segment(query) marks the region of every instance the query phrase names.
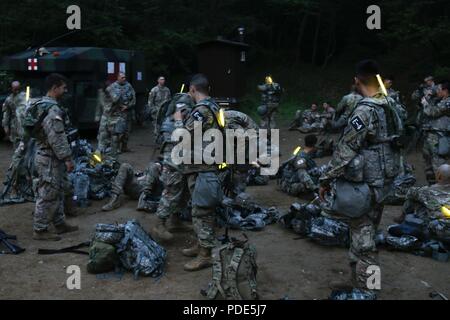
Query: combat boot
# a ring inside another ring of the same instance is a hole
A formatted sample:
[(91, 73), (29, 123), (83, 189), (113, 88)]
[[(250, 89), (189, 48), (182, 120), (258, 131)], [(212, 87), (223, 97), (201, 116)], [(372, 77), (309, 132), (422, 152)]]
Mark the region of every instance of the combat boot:
[(105, 205), (102, 207), (102, 211), (104, 211), (106, 212), (114, 210), (120, 207), (121, 206), (120, 195), (114, 194), (113, 194), (110, 201)]
[(79, 227), (77, 226), (73, 226), (68, 224), (64, 222), (65, 223), (63, 223), (59, 225), (55, 226), (56, 233), (59, 235), (62, 234), (74, 232), (79, 230)]
[(173, 234), (169, 232), (166, 226), (166, 221), (167, 220), (158, 218), (158, 221), (155, 227), (152, 228), (153, 235), (154, 235), (162, 240), (167, 241), (171, 241), (173, 238)]
[(41, 232), (35, 231), (33, 233), (33, 238), (34, 240), (43, 241), (60, 241), (62, 238), (56, 234), (52, 233), (47, 230), (43, 231), (39, 231)]
[(329, 283), (329, 287), (331, 290), (342, 291), (350, 291), (355, 287), (356, 283), (356, 276), (357, 278), (356, 271), (356, 263), (350, 263), (351, 274), (349, 278), (346, 280), (336, 280), (332, 281)]
[(211, 249), (209, 248), (200, 247), (198, 256), (193, 260), (189, 262), (184, 265), (184, 270), (187, 271), (198, 271), (212, 266), (212, 264)]
[(192, 225), (187, 224), (183, 223), (183, 221), (177, 215), (173, 214), (172, 214), (169, 219), (168, 222), (168, 230), (173, 231), (192, 231)]
[(185, 249), (182, 250), (182, 254), (187, 257), (196, 257), (198, 256), (200, 251), (200, 247), (197, 241), (192, 247)]

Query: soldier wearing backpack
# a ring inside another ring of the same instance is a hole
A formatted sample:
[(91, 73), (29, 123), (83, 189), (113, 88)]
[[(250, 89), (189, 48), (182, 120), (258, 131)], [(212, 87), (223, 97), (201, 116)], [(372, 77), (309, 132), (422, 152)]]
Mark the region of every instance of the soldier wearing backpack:
[[(33, 239), (38, 240), (44, 240), (57, 241), (61, 239), (60, 234), (77, 231), (79, 227), (69, 225), (65, 222), (64, 205), (64, 178), (67, 172), (73, 171), (74, 167), (72, 159), (72, 153), (65, 130), (64, 114), (58, 104), (57, 100), (62, 98), (67, 90), (66, 78), (58, 74), (51, 74), (45, 79), (46, 96), (33, 101), (27, 108), (25, 113), (24, 126), (27, 135), (36, 139), (37, 148), (35, 159), (35, 165), (38, 176), (36, 202), (33, 225), (34, 232)], [(54, 225), (56, 234), (48, 230), (50, 222)]]
[[(166, 225), (167, 218), (175, 211), (187, 205), (188, 198), (183, 195), (190, 195), (192, 199), (192, 218), (193, 226), (197, 236), (198, 242), (191, 248), (183, 250), (183, 255), (196, 258), (184, 265), (185, 271), (195, 271), (210, 267), (212, 264), (211, 251), (216, 245), (214, 229), (215, 210), (222, 200), (221, 187), (217, 174), (218, 166), (213, 164), (206, 164), (203, 160), (201, 164), (177, 164), (176, 168), (180, 173), (170, 177), (174, 180), (169, 183), (170, 190), (166, 189), (163, 194), (157, 213), (158, 223), (153, 229), (153, 233), (161, 239), (169, 241), (173, 238)], [(175, 128), (185, 129), (193, 136), (195, 127), (201, 124), (203, 132), (212, 128), (219, 129), (217, 118), (219, 111), (219, 107), (209, 96), (209, 82), (205, 76), (200, 74), (193, 77), (191, 81), (189, 94), (196, 103), (191, 112), (185, 115), (179, 110), (174, 114)], [(199, 151), (194, 149), (193, 154)], [(167, 201), (170, 196), (172, 201)]]

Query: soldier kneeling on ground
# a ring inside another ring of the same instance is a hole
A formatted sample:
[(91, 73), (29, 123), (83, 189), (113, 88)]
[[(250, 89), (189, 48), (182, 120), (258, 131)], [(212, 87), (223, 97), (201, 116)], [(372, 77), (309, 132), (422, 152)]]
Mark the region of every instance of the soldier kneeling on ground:
[(281, 190), (293, 196), (299, 196), (300, 194), (318, 191), (319, 186), (318, 183), (318, 179), (320, 175), (315, 175), (313, 170), (317, 169), (317, 165), (313, 159), (313, 157), (316, 152), (317, 137), (314, 135), (309, 135), (305, 137), (305, 149), (289, 160), (281, 169)]
[(161, 175), (162, 167), (161, 163), (157, 162), (151, 162), (143, 173), (137, 173), (131, 165), (127, 163), (122, 164), (119, 169), (118, 173), (112, 185), (112, 196), (110, 202), (102, 207), (102, 211), (111, 211), (118, 208), (122, 205), (121, 199), (121, 195), (124, 194), (134, 200), (139, 200), (137, 210), (139, 211), (156, 212), (157, 206), (163, 190), (163, 185), (160, 179)]

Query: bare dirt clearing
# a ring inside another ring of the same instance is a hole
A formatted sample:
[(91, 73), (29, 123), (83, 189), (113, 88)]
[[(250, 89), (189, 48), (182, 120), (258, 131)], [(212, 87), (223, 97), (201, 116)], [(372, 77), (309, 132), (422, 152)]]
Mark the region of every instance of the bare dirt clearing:
[[(180, 250), (194, 240), (190, 232), (177, 233), (174, 242), (165, 246), (168, 251), (166, 273), (161, 279), (141, 278), (135, 280), (131, 274), (125, 274), (123, 278), (94, 276), (86, 272), (87, 257), (75, 254), (64, 254), (49, 256), (37, 255), (37, 248), (59, 248), (76, 244), (88, 240), (92, 234), (96, 223), (124, 222), (133, 218), (138, 219), (147, 231), (158, 219), (153, 215), (137, 212), (135, 208), (137, 202), (129, 201), (120, 209), (109, 213), (100, 212), (104, 202), (94, 202), (85, 214), (69, 220), (71, 224), (79, 224), (80, 231), (65, 236), (59, 243), (32, 241), (32, 218), (33, 204), (0, 207), (0, 228), (11, 234), (17, 235), (21, 246), (27, 248), (26, 252), (18, 256), (0, 255), (0, 299), (202, 299), (200, 289), (206, 287), (211, 277), (211, 269), (190, 273), (183, 271), (183, 264), (189, 260), (181, 255)], [(291, 299), (323, 299), (329, 295), (328, 283), (333, 280), (348, 277), (347, 254), (346, 249), (322, 247), (306, 240), (295, 240), (296, 235), (277, 225), (272, 225), (259, 232), (246, 232), (251, 241), (258, 249), (258, 284), (262, 299), (280, 299), (287, 296)], [(450, 294), (449, 264), (404, 253), (381, 250), (382, 280), (383, 290), (380, 299), (429, 299), (428, 294), (433, 290), (423, 285), (424, 281), (446, 295)], [(133, 131), (130, 146), (134, 152), (123, 155), (121, 161), (127, 161), (141, 170), (157, 153), (153, 148), (151, 131), (147, 128)], [(297, 199), (288, 196), (279, 191), (274, 180), (269, 186), (249, 188), (249, 192), (263, 206), (275, 206), (284, 211)], [(300, 133), (283, 130), (279, 135), (284, 160), (296, 146), (302, 143)], [(82, 270), (82, 289), (70, 291), (66, 287), (66, 268), (70, 265), (79, 265)], [(0, 146), (0, 181), (4, 180), (4, 175), (9, 164), (12, 151), (10, 145), (2, 142)], [(416, 167), (419, 185), (424, 184), (421, 155), (415, 154), (408, 158)], [(384, 214), (382, 225), (387, 226), (400, 211), (400, 207), (387, 207)]]

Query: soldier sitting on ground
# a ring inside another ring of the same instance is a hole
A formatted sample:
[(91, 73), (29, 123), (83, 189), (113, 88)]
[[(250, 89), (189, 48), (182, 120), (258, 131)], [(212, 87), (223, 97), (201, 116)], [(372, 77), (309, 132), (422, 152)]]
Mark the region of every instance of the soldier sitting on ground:
[(318, 167), (313, 159), (313, 156), (316, 151), (317, 137), (314, 135), (309, 135), (305, 137), (305, 149), (299, 153), (288, 161), (285, 165), (280, 168), (281, 172), (281, 190), (293, 196), (298, 196), (301, 194), (318, 191), (319, 186), (318, 183), (318, 176), (313, 176), (313, 170)]
[(329, 128), (327, 127), (331, 126), (333, 120), (335, 116), (336, 111), (331, 105), (329, 102), (324, 102), (323, 105), (323, 111), (321, 120), (322, 122), (322, 126), (325, 128)]
[(137, 173), (130, 164), (125, 163), (120, 166), (118, 173), (112, 185), (112, 196), (110, 202), (102, 207), (102, 211), (111, 211), (118, 208), (122, 205), (121, 200), (121, 195), (124, 194), (134, 200), (139, 200), (137, 210), (142, 211), (155, 212), (160, 198), (161, 196), (163, 187), (160, 178), (162, 169), (162, 165), (158, 162), (151, 162), (143, 173)]
[(321, 116), (318, 110), (318, 105), (315, 103), (313, 103), (310, 109), (305, 110), (302, 114), (302, 123), (300, 128), (299, 129), (300, 132), (305, 133), (317, 132), (323, 130), (324, 126), (321, 120)]
[(436, 181), (437, 183), (431, 186), (413, 187), (408, 191), (401, 215), (395, 219), (395, 222), (402, 223), (406, 215), (413, 213), (420, 218), (426, 221), (438, 219), (444, 219), (441, 209), (444, 206), (450, 206), (450, 165), (444, 164), (438, 168), (436, 175)]

